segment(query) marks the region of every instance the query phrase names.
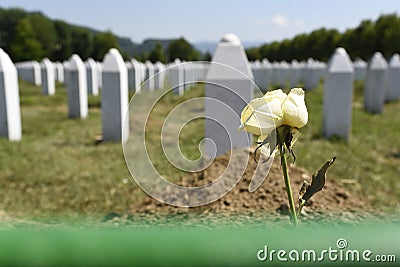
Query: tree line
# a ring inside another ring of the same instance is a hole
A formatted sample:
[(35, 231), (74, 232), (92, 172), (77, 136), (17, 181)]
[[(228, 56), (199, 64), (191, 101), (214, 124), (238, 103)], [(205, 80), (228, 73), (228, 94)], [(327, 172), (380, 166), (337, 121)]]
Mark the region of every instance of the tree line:
[(262, 45), (258, 47), (250, 48), (246, 50), (249, 59), (252, 60), (267, 58), (271, 61), (281, 61), (283, 60), (290, 61), (294, 59), (301, 60), (306, 60), (310, 57), (323, 61), (327, 61), (334, 51), (336, 47), (344, 47), (352, 59), (360, 58), (366, 60), (370, 58), (374, 52), (378, 51), (382, 53), (386, 58), (390, 58), (394, 53), (400, 53), (400, 17), (396, 14), (381, 15), (376, 21), (368, 20), (363, 20), (357, 27), (347, 30), (342, 33), (335, 29), (330, 29), (322, 28), (315, 30), (310, 33), (297, 35), (293, 38), (281, 41), (277, 41)]
[(81, 27), (72, 25), (60, 20), (51, 20), (39, 12), (27, 12), (21, 9), (16, 8), (14, 9), (0, 9), (0, 46), (9, 54), (13, 61), (34, 60), (41, 60), (44, 56), (56, 61), (62, 61), (69, 58), (73, 53), (77, 53), (84, 59), (91, 57), (100, 61), (109, 48), (114, 47), (118, 48), (118, 44), (117, 39), (112, 32), (98, 32)]
[[(72, 25), (61, 20), (51, 20), (40, 12), (28, 12), (20, 8), (4, 9), (0, 8), (0, 47), (4, 49), (10, 56), (14, 62), (29, 60), (42, 60), (45, 56), (54, 61), (63, 61), (69, 59), (71, 55), (75, 53), (85, 60), (90, 57), (95, 59), (101, 61), (108, 50), (113, 47), (119, 49), (125, 59), (129, 59), (128, 53), (132, 51), (123, 51), (119, 44), (119, 38), (110, 31), (101, 32), (78, 26)], [(158, 43), (148, 47), (148, 51), (144, 51), (135, 57), (142, 61), (149, 60), (153, 62), (160, 61), (164, 63), (172, 61), (176, 58), (189, 61), (209, 59), (210, 55), (203, 55), (198, 51), (186, 40), (182, 37), (168, 42), (166, 47)]]
[[(14, 62), (29, 60), (42, 60), (45, 56), (54, 61), (64, 61), (75, 53), (85, 60), (90, 57), (100, 61), (111, 47), (119, 48), (124, 58), (128, 59), (129, 51), (125, 51), (119, 44), (119, 37), (115, 36), (111, 31), (101, 32), (70, 24), (61, 20), (51, 20), (40, 12), (28, 12), (22, 9), (15, 8), (11, 9), (0, 9), (0, 45), (10, 56)], [(374, 52), (379, 51), (387, 58), (394, 54), (400, 52), (400, 17), (396, 14), (381, 15), (376, 21), (368, 20), (363, 20), (357, 27), (341, 32), (335, 29), (320, 28), (309, 33), (300, 34), (290, 39), (276, 41), (246, 50), (249, 59), (253, 60), (267, 58), (272, 61), (306, 60), (310, 57), (326, 62), (338, 46), (344, 47), (353, 59), (358, 58), (368, 60)], [(194, 48), (184, 37), (162, 43), (158, 42), (148, 47), (146, 51), (141, 52), (136, 58), (142, 61), (149, 60), (153, 62), (159, 61), (167, 63), (177, 58), (188, 61), (203, 60), (212, 60), (209, 53), (203, 54)]]

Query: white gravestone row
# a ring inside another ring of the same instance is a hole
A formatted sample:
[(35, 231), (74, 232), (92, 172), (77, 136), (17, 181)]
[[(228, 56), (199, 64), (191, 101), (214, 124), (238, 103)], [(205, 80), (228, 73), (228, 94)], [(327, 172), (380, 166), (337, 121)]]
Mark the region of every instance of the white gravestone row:
[(168, 80), (170, 88), (174, 88), (172, 90), (174, 94), (183, 95), (184, 91), (184, 70), (180, 60), (179, 59), (175, 59), (175, 61), (169, 65), (168, 70)]
[(255, 84), (257, 85), (259, 89), (263, 91), (267, 91), (269, 88), (271, 84), (272, 68), (271, 64), (267, 59), (263, 59), (263, 61), (256, 61), (252, 63), (251, 64), (251, 68), (253, 73), (254, 79)]
[(175, 61), (167, 66), (165, 73), (165, 81), (168, 88), (171, 88), (174, 94), (183, 95), (184, 91), (188, 89), (195, 84), (200, 81), (204, 81), (208, 70), (208, 62), (182, 62), (178, 59), (175, 59)]
[(164, 64), (158, 61), (154, 64), (155, 76), (155, 88), (158, 89), (163, 89), (164, 87), (165, 78), (166, 72), (165, 70), (166, 68)]
[(292, 60), (290, 67), (290, 88), (292, 88), (297, 87), (302, 80), (302, 76), (301, 75), (302, 73), (301, 68), (304, 66), (301, 64), (296, 60)]
[(210, 66), (206, 77), (205, 94), (205, 154), (210, 158), (223, 154), (235, 147), (248, 147), (252, 141), (252, 136), (244, 131), (238, 131), (241, 111), (253, 97), (254, 92), (253, 75), (246, 55), (242, 45), (238, 37), (233, 34), (227, 34), (222, 38), (217, 47), (212, 59), (213, 63)]
[(293, 60), (290, 64), (284, 61), (280, 62), (273, 62), (272, 64), (265, 58), (261, 64), (259, 61), (251, 62), (251, 66), (254, 77), (255, 84), (262, 90), (266, 91), (273, 85), (277, 85), (280, 87), (286, 87), (289, 81), (290, 88), (298, 86), (300, 82), (304, 82), (304, 87), (309, 90), (315, 88), (324, 77), (326, 70), (326, 64), (311, 58), (306, 62), (298, 62), (297, 60)]
[(353, 62), (354, 68), (354, 78), (356, 81), (360, 81), (365, 80), (367, 72), (367, 63), (361, 59), (359, 58)]
[(130, 61), (125, 62), (126, 67), (128, 72), (128, 85), (130, 90), (138, 93), (141, 89), (141, 85), (143, 88), (143, 90), (147, 90), (152, 91), (156, 89), (160, 89), (164, 88), (165, 70), (165, 66), (162, 62), (157, 62), (153, 65), (150, 61), (146, 61), (144, 65), (135, 59), (131, 59)]
[(383, 107), (385, 100), (387, 90), (388, 82), (388, 65), (385, 59), (380, 52), (376, 52), (370, 60), (368, 66), (367, 74), (367, 78), (365, 86), (364, 97), (364, 106), (367, 111), (373, 113), (380, 113), (383, 111)]
[(98, 83), (99, 79), (98, 74), (99, 76), (98, 66), (97, 62), (96, 62), (91, 58), (89, 58), (85, 63), (86, 72), (87, 84), (87, 93), (90, 95), (98, 96), (99, 87)]
[(304, 89), (307, 90), (311, 90), (315, 88), (324, 77), (324, 76), (326, 72), (326, 64), (322, 62), (309, 58), (307, 61), (304, 73), (304, 78), (303, 76), (304, 82)]
[(386, 97), (386, 101), (394, 101), (399, 99), (400, 97), (400, 58), (399, 54), (394, 54), (391, 58), (389, 62), (388, 86)]
[(192, 84), (192, 83), (194, 80), (194, 71), (193, 66), (191, 62), (184, 62), (183, 66), (182, 64), (183, 69), (184, 79), (184, 90), (188, 90)]
[(188, 62), (182, 65), (184, 74), (184, 78), (185, 90), (189, 89), (192, 86), (197, 82), (200, 81), (204, 81), (205, 79), (205, 74), (206, 66), (204, 63), (198, 62)]
[(141, 67), (141, 66), (137, 60), (135, 59), (131, 59), (130, 64), (131, 62), (131, 69), (128, 69), (128, 74), (129, 86), (130, 90), (134, 91), (135, 92), (140, 92), (140, 86), (142, 82)]
[(352, 109), (353, 91), (353, 79), (354, 68), (351, 60), (344, 48), (337, 48), (331, 57), (328, 63), (328, 69), (324, 83), (323, 98), (323, 133), (325, 137), (338, 136), (348, 140), (351, 132)]
[(0, 136), (4, 137), (12, 141), (19, 141), (22, 136), (22, 131), (20, 110), (19, 91), (17, 70), (10, 58), (0, 47)]
[(282, 61), (278, 63), (278, 68), (279, 74), (277, 79), (278, 79), (277, 83), (282, 87), (286, 87), (287, 81), (291, 78), (289, 77), (290, 73), (290, 66), (286, 61)]
[(46, 58), (42, 60), (41, 66), (41, 70), (42, 90), (42, 94), (45, 95), (54, 95), (55, 93), (55, 74), (54, 67), (53, 63), (48, 59)]
[(154, 68), (153, 64), (149, 61), (147, 60), (145, 63), (145, 75), (143, 87), (144, 90), (153, 91), (154, 91), (155, 87), (154, 89)]
[(40, 86), (41, 84), (41, 69), (40, 64), (36, 61), (28, 61), (26, 62), (20, 62), (15, 64), (15, 65), (17, 69), (19, 78), (28, 82), (36, 86)]
[(55, 62), (54, 65), (55, 66), (56, 80), (60, 83), (64, 83), (64, 73), (63, 64), (60, 62)]
[(101, 101), (102, 105), (102, 133), (104, 141), (127, 141), (129, 130), (129, 125), (124, 125), (124, 120), (127, 124), (129, 120), (124, 117), (129, 115), (127, 114), (128, 106), (128, 75), (125, 63), (118, 50), (113, 48), (106, 54), (103, 61), (102, 78), (102, 97)]
[(67, 71), (66, 69), (68, 80), (66, 84), (67, 88), (68, 108), (68, 116), (71, 118), (86, 118), (88, 114), (88, 107), (87, 84), (86, 69), (84, 63), (78, 55), (74, 54), (71, 58), (67, 66)]

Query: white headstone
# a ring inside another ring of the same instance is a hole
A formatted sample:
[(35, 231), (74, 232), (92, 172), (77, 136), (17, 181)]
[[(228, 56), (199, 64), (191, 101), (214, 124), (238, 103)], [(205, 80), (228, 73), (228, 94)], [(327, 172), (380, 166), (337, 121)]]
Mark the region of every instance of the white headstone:
[(19, 141), (22, 136), (20, 108), (19, 93), (18, 79), (17, 72), (16, 68), (8, 55), (0, 47), (0, 136), (3, 136), (12, 141)]
[(139, 63), (136, 59), (131, 59), (131, 63), (132, 67), (131, 72), (131, 81), (132, 85), (130, 85), (130, 89), (136, 92), (140, 92), (141, 88), (140, 86), (141, 84), (141, 67)]
[(310, 57), (307, 61), (304, 80), (304, 86), (306, 90), (311, 90), (315, 88), (319, 83), (321, 78), (321, 65), (315, 60), (311, 58)]
[(183, 69), (184, 77), (184, 89), (187, 90), (193, 85), (194, 79), (194, 71), (193, 64), (192, 62), (188, 62), (182, 65)]
[(159, 89), (163, 89), (164, 88), (165, 74), (166, 76), (165, 66), (164, 64), (160, 62), (156, 62), (154, 66), (155, 66), (155, 84), (155, 88)]
[(41, 85), (41, 68), (40, 64), (36, 61), (27, 61), (25, 62), (21, 62), (14, 64), (17, 68), (18, 75), (21, 79), (31, 83), (34, 85), (39, 86)]
[(323, 97), (323, 133), (325, 137), (338, 136), (348, 140), (351, 132), (352, 109), (353, 91), (353, 73), (354, 71), (352, 62), (345, 49), (340, 47), (336, 49), (329, 61), (328, 70), (324, 84)]
[(271, 63), (271, 84), (274, 85), (278, 84), (280, 83), (282, 79), (281, 80), (282, 73), (280, 69), (280, 63), (275, 61)]
[(54, 67), (53, 63), (48, 59), (46, 58), (42, 61), (41, 66), (41, 70), (42, 90), (42, 94), (47, 95), (54, 95), (55, 93), (55, 82)]
[(279, 84), (280, 86), (285, 88), (289, 79), (290, 75), (290, 65), (285, 61), (283, 61), (279, 63), (281, 72)]
[(146, 78), (146, 65), (144, 63), (140, 62), (139, 61), (140, 71), (140, 83), (143, 84), (141, 83), (145, 82)]
[(56, 62), (55, 64), (57, 75), (57, 81), (60, 83), (64, 83), (64, 75), (63, 64), (59, 62)]
[(386, 96), (386, 101), (394, 101), (399, 99), (400, 97), (400, 58), (399, 54), (394, 54), (390, 60), (389, 65), (389, 69), (388, 88)]
[(99, 89), (98, 82), (99, 78), (98, 77), (98, 66), (96, 62), (91, 58), (89, 58), (86, 62), (85, 64), (86, 70), (87, 86), (88, 94), (97, 96), (98, 94), (98, 87)]
[(170, 87), (174, 89), (172, 90), (174, 94), (183, 95), (184, 91), (184, 70), (182, 65), (179, 59), (175, 59), (174, 63), (168, 68), (168, 72)]
[(205, 141), (205, 154), (211, 158), (215, 155), (220, 155), (225, 153), (235, 147), (247, 147), (251, 144), (252, 136), (244, 131), (237, 131), (240, 124), (240, 115), (243, 109), (253, 97), (253, 93), (254, 88), (252, 80), (254, 79), (247, 57), (239, 39), (235, 34), (227, 34), (220, 41), (213, 56), (212, 61), (221, 64), (211, 64), (206, 78), (205, 95), (205, 137), (213, 141), (215, 145), (209, 141)]
[(366, 76), (367, 68), (367, 63), (361, 59), (359, 59), (359, 58), (355, 60), (353, 64), (354, 64), (354, 79), (358, 81), (360, 81), (365, 80)]
[(129, 125), (124, 125), (124, 119), (127, 124), (129, 119), (125, 120), (125, 116), (128, 116), (127, 109), (128, 111), (128, 76), (126, 67), (123, 58), (116, 48), (112, 48), (105, 56), (103, 63), (103, 67), (102, 78), (103, 82), (102, 95), (102, 123), (103, 141), (118, 141), (122, 140), (124, 142), (127, 140), (129, 132)]
[(63, 67), (63, 72), (64, 80), (64, 84), (67, 89), (68, 86), (69, 78), (68, 73), (69, 75), (69, 70), (68, 72), (70, 62), (69, 61), (65, 61), (62, 63)]
[(102, 88), (102, 64), (101, 62), (97, 62), (96, 60), (98, 75), (97, 74), (98, 80), (98, 84), (99, 88)]
[(292, 60), (290, 68), (290, 88), (293, 88), (298, 86), (301, 80), (301, 66), (297, 60)]
[(145, 90), (153, 91), (154, 89), (154, 68), (153, 64), (149, 61), (146, 61), (145, 64), (145, 78), (143, 86)]
[(70, 118), (86, 118), (88, 114), (88, 107), (87, 84), (86, 69), (84, 64), (78, 55), (74, 54), (71, 58), (69, 63), (67, 72), (68, 72), (67, 94), (68, 96), (68, 114)]
[(364, 106), (366, 110), (372, 113), (380, 113), (383, 111), (383, 107), (386, 95), (388, 83), (388, 65), (385, 59), (380, 52), (376, 52), (371, 59), (368, 65), (367, 78), (365, 87), (364, 100)]

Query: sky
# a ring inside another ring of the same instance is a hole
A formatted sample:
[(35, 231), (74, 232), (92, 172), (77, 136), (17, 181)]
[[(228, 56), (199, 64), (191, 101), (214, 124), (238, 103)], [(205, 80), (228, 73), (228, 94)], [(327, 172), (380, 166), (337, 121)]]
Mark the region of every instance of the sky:
[(380, 14), (395, 13), (400, 14), (400, 1), (396, 0), (256, 0), (200, 0), (194, 1), (186, 0), (143, 0), (139, 1), (105, 0), (90, 1), (84, 0), (1, 0), (0, 7), (6, 8), (13, 7), (19, 7), (31, 11), (40, 11), (49, 17), (55, 19), (61, 19), (74, 24), (85, 26), (100, 30), (110, 30), (117, 35), (130, 38), (135, 42), (140, 42), (148, 38), (175, 38), (183, 36), (192, 43), (206, 41), (217, 42), (226, 33), (236, 33), (243, 42), (268, 42), (290, 38), (300, 33), (309, 32), (320, 27), (335, 28), (341, 31), (357, 26), (364, 19), (377, 19)]

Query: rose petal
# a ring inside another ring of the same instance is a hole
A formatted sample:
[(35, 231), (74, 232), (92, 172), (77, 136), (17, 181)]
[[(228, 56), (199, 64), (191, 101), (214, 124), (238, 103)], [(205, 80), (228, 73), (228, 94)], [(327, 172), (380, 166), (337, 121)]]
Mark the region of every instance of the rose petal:
[(307, 124), (308, 118), (308, 113), (307, 108), (305, 104), (304, 97), (304, 93), (303, 89), (299, 88), (293, 88), (290, 92), (287, 97), (283, 102), (282, 106), (283, 118), (283, 124), (286, 125), (297, 128), (300, 128)]

